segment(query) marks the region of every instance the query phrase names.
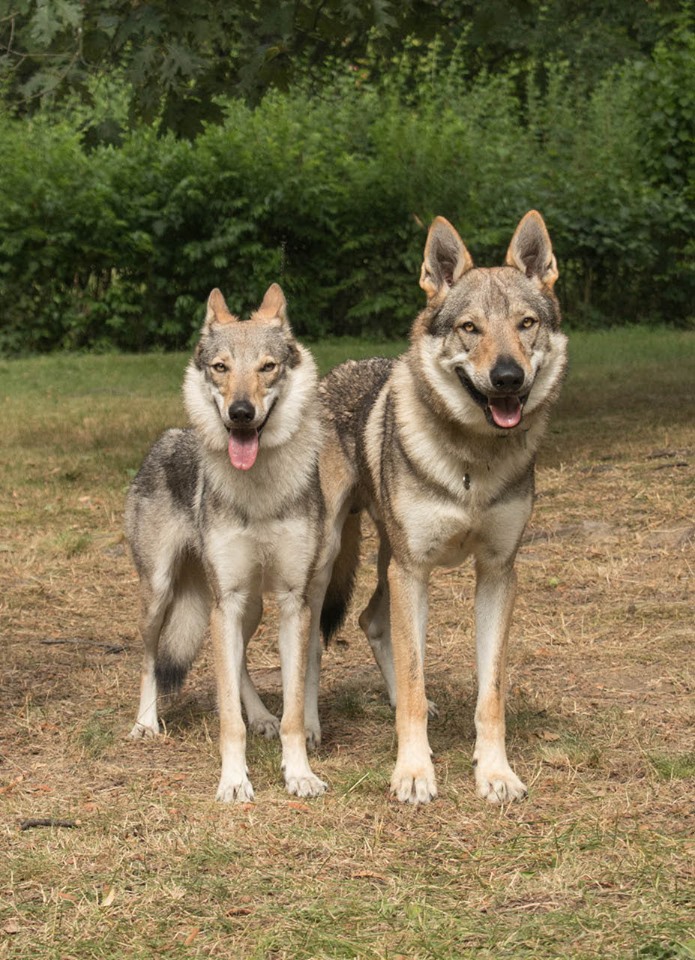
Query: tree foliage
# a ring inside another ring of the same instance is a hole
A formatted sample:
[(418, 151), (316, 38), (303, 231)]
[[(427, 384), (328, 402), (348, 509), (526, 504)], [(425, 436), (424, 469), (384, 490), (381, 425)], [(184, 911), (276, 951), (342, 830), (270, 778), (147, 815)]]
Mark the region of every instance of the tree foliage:
[(507, 73), (511, 67), (534, 69), (543, 84), (548, 64), (564, 62), (588, 90), (612, 67), (638, 55), (648, 55), (665, 32), (669, 17), (684, 5), (678, 0), (348, 0), (192, 0), (182, 5), (161, 0), (0, 0), (0, 76), (9, 102), (23, 115), (44, 104), (74, 93), (90, 100), (95, 86), (89, 81), (119, 69), (131, 89), (131, 114), (184, 136), (194, 136), (206, 121), (223, 119), (217, 96), (241, 96), (255, 104), (270, 87), (285, 90), (298, 81), (313, 77), (316, 91), (323, 81), (323, 66), (328, 58), (367, 69), (378, 80), (408, 37), (426, 43), (436, 37), (445, 56), (457, 51), (465, 79), (472, 79), (482, 71)]
[(688, 324), (695, 299), (695, 151), (695, 52), (691, 4), (685, 0), (402, 0), (239, 0), (233, 4), (197, 0), (183, 6), (155, 0), (0, 0), (0, 81), (5, 105), (0, 114), (0, 351), (88, 348), (184, 347), (198, 328), (201, 304), (213, 286), (221, 286), (234, 310), (248, 309), (273, 279), (281, 281), (289, 296), (295, 328), (306, 337), (349, 332), (402, 336), (422, 302), (416, 281), (428, 222), (437, 213), (455, 221), (478, 263), (499, 263), (516, 221), (532, 206), (545, 215), (561, 265), (561, 295), (570, 323), (611, 323), (655, 319)]
[(41, 111), (29, 119), (0, 118), (0, 350), (185, 347), (201, 323), (201, 306), (212, 287), (221, 286), (232, 308), (241, 312), (256, 304), (270, 281), (280, 281), (288, 294), (294, 327), (304, 336), (366, 332), (402, 336), (422, 303), (417, 279), (428, 222), (442, 212), (458, 226), (477, 263), (499, 263), (519, 216), (534, 206), (545, 215), (561, 268), (560, 294), (569, 323), (614, 323), (656, 319), (687, 324), (695, 301), (693, 171), (693, 90), (695, 86), (695, 46), (689, 22), (681, 19), (649, 57), (612, 69), (587, 93), (564, 64), (551, 67), (542, 84), (535, 72), (512, 68), (467, 79), (456, 56), (443, 55), (441, 45), (414, 42), (381, 78), (348, 68), (325, 74), (320, 93), (300, 87), (268, 93), (254, 108), (241, 99), (218, 99), (223, 118), (190, 141), (143, 124), (122, 128), (121, 144), (89, 143), (89, 122), (101, 124), (120, 108), (118, 82), (100, 92), (96, 110)]

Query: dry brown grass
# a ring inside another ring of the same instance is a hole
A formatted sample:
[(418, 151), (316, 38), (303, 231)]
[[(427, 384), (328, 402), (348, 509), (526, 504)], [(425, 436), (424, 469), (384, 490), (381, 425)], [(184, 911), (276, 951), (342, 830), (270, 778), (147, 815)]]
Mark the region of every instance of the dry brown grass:
[[(519, 560), (520, 590), (511, 651), (508, 752), (530, 791), (528, 802), (496, 810), (475, 798), (471, 767), (475, 684), (470, 570), (438, 573), (433, 581), (427, 670), (429, 693), (441, 710), (430, 730), (442, 796), (426, 809), (403, 808), (388, 799), (388, 780), (395, 753), (393, 719), (356, 617), (373, 583), (374, 541), (367, 540), (355, 607), (342, 639), (326, 654), (321, 701), (325, 741), (313, 764), (332, 789), (317, 802), (294, 802), (282, 791), (278, 744), (249, 740), (256, 804), (224, 807), (212, 800), (219, 771), (212, 674), (207, 654), (198, 662), (181, 696), (163, 708), (167, 734), (156, 742), (125, 742), (135, 711), (140, 655), (135, 626), (136, 580), (120, 534), (126, 476), (159, 428), (181, 419), (176, 394), (181, 358), (94, 359), (37, 361), (3, 365), (3, 493), (0, 517), (0, 627), (4, 641), (0, 738), (0, 958), (173, 957), (317, 958), (598, 957), (685, 958), (695, 956), (693, 906), (695, 837), (691, 581), (693, 552), (691, 375), (673, 367), (693, 344), (675, 333), (669, 362), (657, 356), (655, 332), (641, 367), (595, 362), (596, 340), (580, 337), (574, 367), (540, 464), (536, 510)], [(272, 609), (251, 649), (252, 674), (270, 706), (279, 709), (279, 679)], [(59, 818), (76, 826), (19, 829), (28, 818)]]

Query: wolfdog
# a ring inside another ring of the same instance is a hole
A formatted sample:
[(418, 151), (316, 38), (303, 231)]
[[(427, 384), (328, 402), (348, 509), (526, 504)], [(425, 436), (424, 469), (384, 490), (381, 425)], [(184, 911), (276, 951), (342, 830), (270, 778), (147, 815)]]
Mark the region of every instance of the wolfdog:
[[(474, 768), (478, 795), (496, 804), (525, 796), (526, 787), (509, 766), (506, 753), (504, 708), (506, 649), (515, 592), (514, 560), (532, 508), (535, 456), (566, 368), (566, 338), (560, 331), (560, 308), (553, 289), (559, 271), (541, 214), (531, 210), (518, 224), (502, 267), (476, 268), (456, 229), (441, 216), (433, 221), (427, 237), (420, 279), (428, 303), (412, 325), (410, 350), (398, 360), (374, 359), (340, 364), (319, 386), (328, 428), (322, 455), (322, 473), (337, 555), (323, 605), (321, 628), (327, 638), (341, 625), (351, 592), (359, 551), (359, 513), (366, 508), (374, 521), (380, 538), (377, 587), (360, 621), (383, 675), (396, 715), (398, 753), (390, 790), (401, 802), (426, 803), (438, 794), (427, 733), (428, 703), (425, 694), (424, 668), (429, 576), (435, 566), (458, 566), (468, 555), (474, 557), (476, 576), (475, 605), (478, 682)], [(314, 629), (307, 692), (307, 718), (315, 699), (320, 645)]]
[(283, 714), (279, 729), (282, 745), (282, 762), (287, 791), (300, 796), (319, 796), (327, 786), (312, 773), (307, 757), (304, 721), (305, 681), (310, 612), (306, 595), (320, 546), (324, 509), (319, 487), (318, 456), (321, 439), (316, 366), (310, 354), (295, 340), (287, 319), (286, 300), (278, 284), (270, 286), (258, 310), (245, 322), (230, 313), (219, 289), (211, 292), (201, 336), (184, 378), (184, 399), (192, 427), (168, 430), (155, 443), (131, 486), (126, 503), (126, 532), (142, 588), (140, 627), (145, 649), (138, 714), (131, 738), (158, 734), (157, 693), (177, 690), (190, 668), (210, 622), (217, 681), (222, 767), (217, 800), (252, 800), (253, 792), (246, 765), (246, 733), (241, 710), (242, 700), (251, 730), (271, 736), (278, 732), (278, 721), (263, 705), (246, 670), (245, 647), (261, 619), (264, 591), (273, 591), (279, 606), (279, 642), (283, 689)]

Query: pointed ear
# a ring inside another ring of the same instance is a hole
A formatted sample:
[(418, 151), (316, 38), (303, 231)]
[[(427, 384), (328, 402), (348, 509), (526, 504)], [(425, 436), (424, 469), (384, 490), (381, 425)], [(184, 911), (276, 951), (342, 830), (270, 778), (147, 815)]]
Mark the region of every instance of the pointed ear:
[(208, 298), (205, 325), (209, 326), (213, 323), (223, 324), (235, 322), (236, 318), (230, 312), (220, 290), (216, 288), (213, 289)]
[(444, 217), (437, 217), (430, 226), (424, 252), (424, 258), (419, 281), (429, 300), (453, 286), (462, 275), (473, 267), (473, 261), (455, 228)]
[(552, 251), (551, 241), (542, 217), (537, 211), (531, 210), (522, 219), (517, 227), (506, 255), (505, 264), (517, 268), (530, 278), (535, 278), (551, 290), (558, 277), (557, 263)]
[(267, 321), (278, 321), (280, 326), (287, 324), (287, 301), (281, 288), (278, 283), (273, 283), (266, 292), (259, 308), (253, 315), (253, 319), (257, 319)]

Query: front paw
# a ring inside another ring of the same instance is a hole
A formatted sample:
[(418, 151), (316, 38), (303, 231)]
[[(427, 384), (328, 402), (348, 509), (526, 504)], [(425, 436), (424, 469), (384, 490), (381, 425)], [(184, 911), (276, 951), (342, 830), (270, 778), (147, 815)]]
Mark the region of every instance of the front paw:
[(286, 788), (289, 794), (304, 798), (317, 797), (323, 794), (327, 789), (327, 784), (310, 772), (307, 774), (296, 776), (290, 775), (286, 777)]
[(478, 762), (476, 766), (475, 776), (476, 782), (476, 791), (478, 795), (492, 804), (500, 804), (523, 799), (527, 796), (528, 791), (525, 785), (516, 775), (509, 765), (487, 767)]
[(216, 800), (223, 803), (238, 802), (252, 802), (254, 799), (254, 792), (250, 780), (245, 776), (236, 778), (221, 779), (216, 796)]
[(437, 794), (436, 778), (431, 763), (418, 769), (413, 769), (397, 764), (391, 779), (391, 793), (399, 802), (417, 804), (425, 804), (436, 798)]

